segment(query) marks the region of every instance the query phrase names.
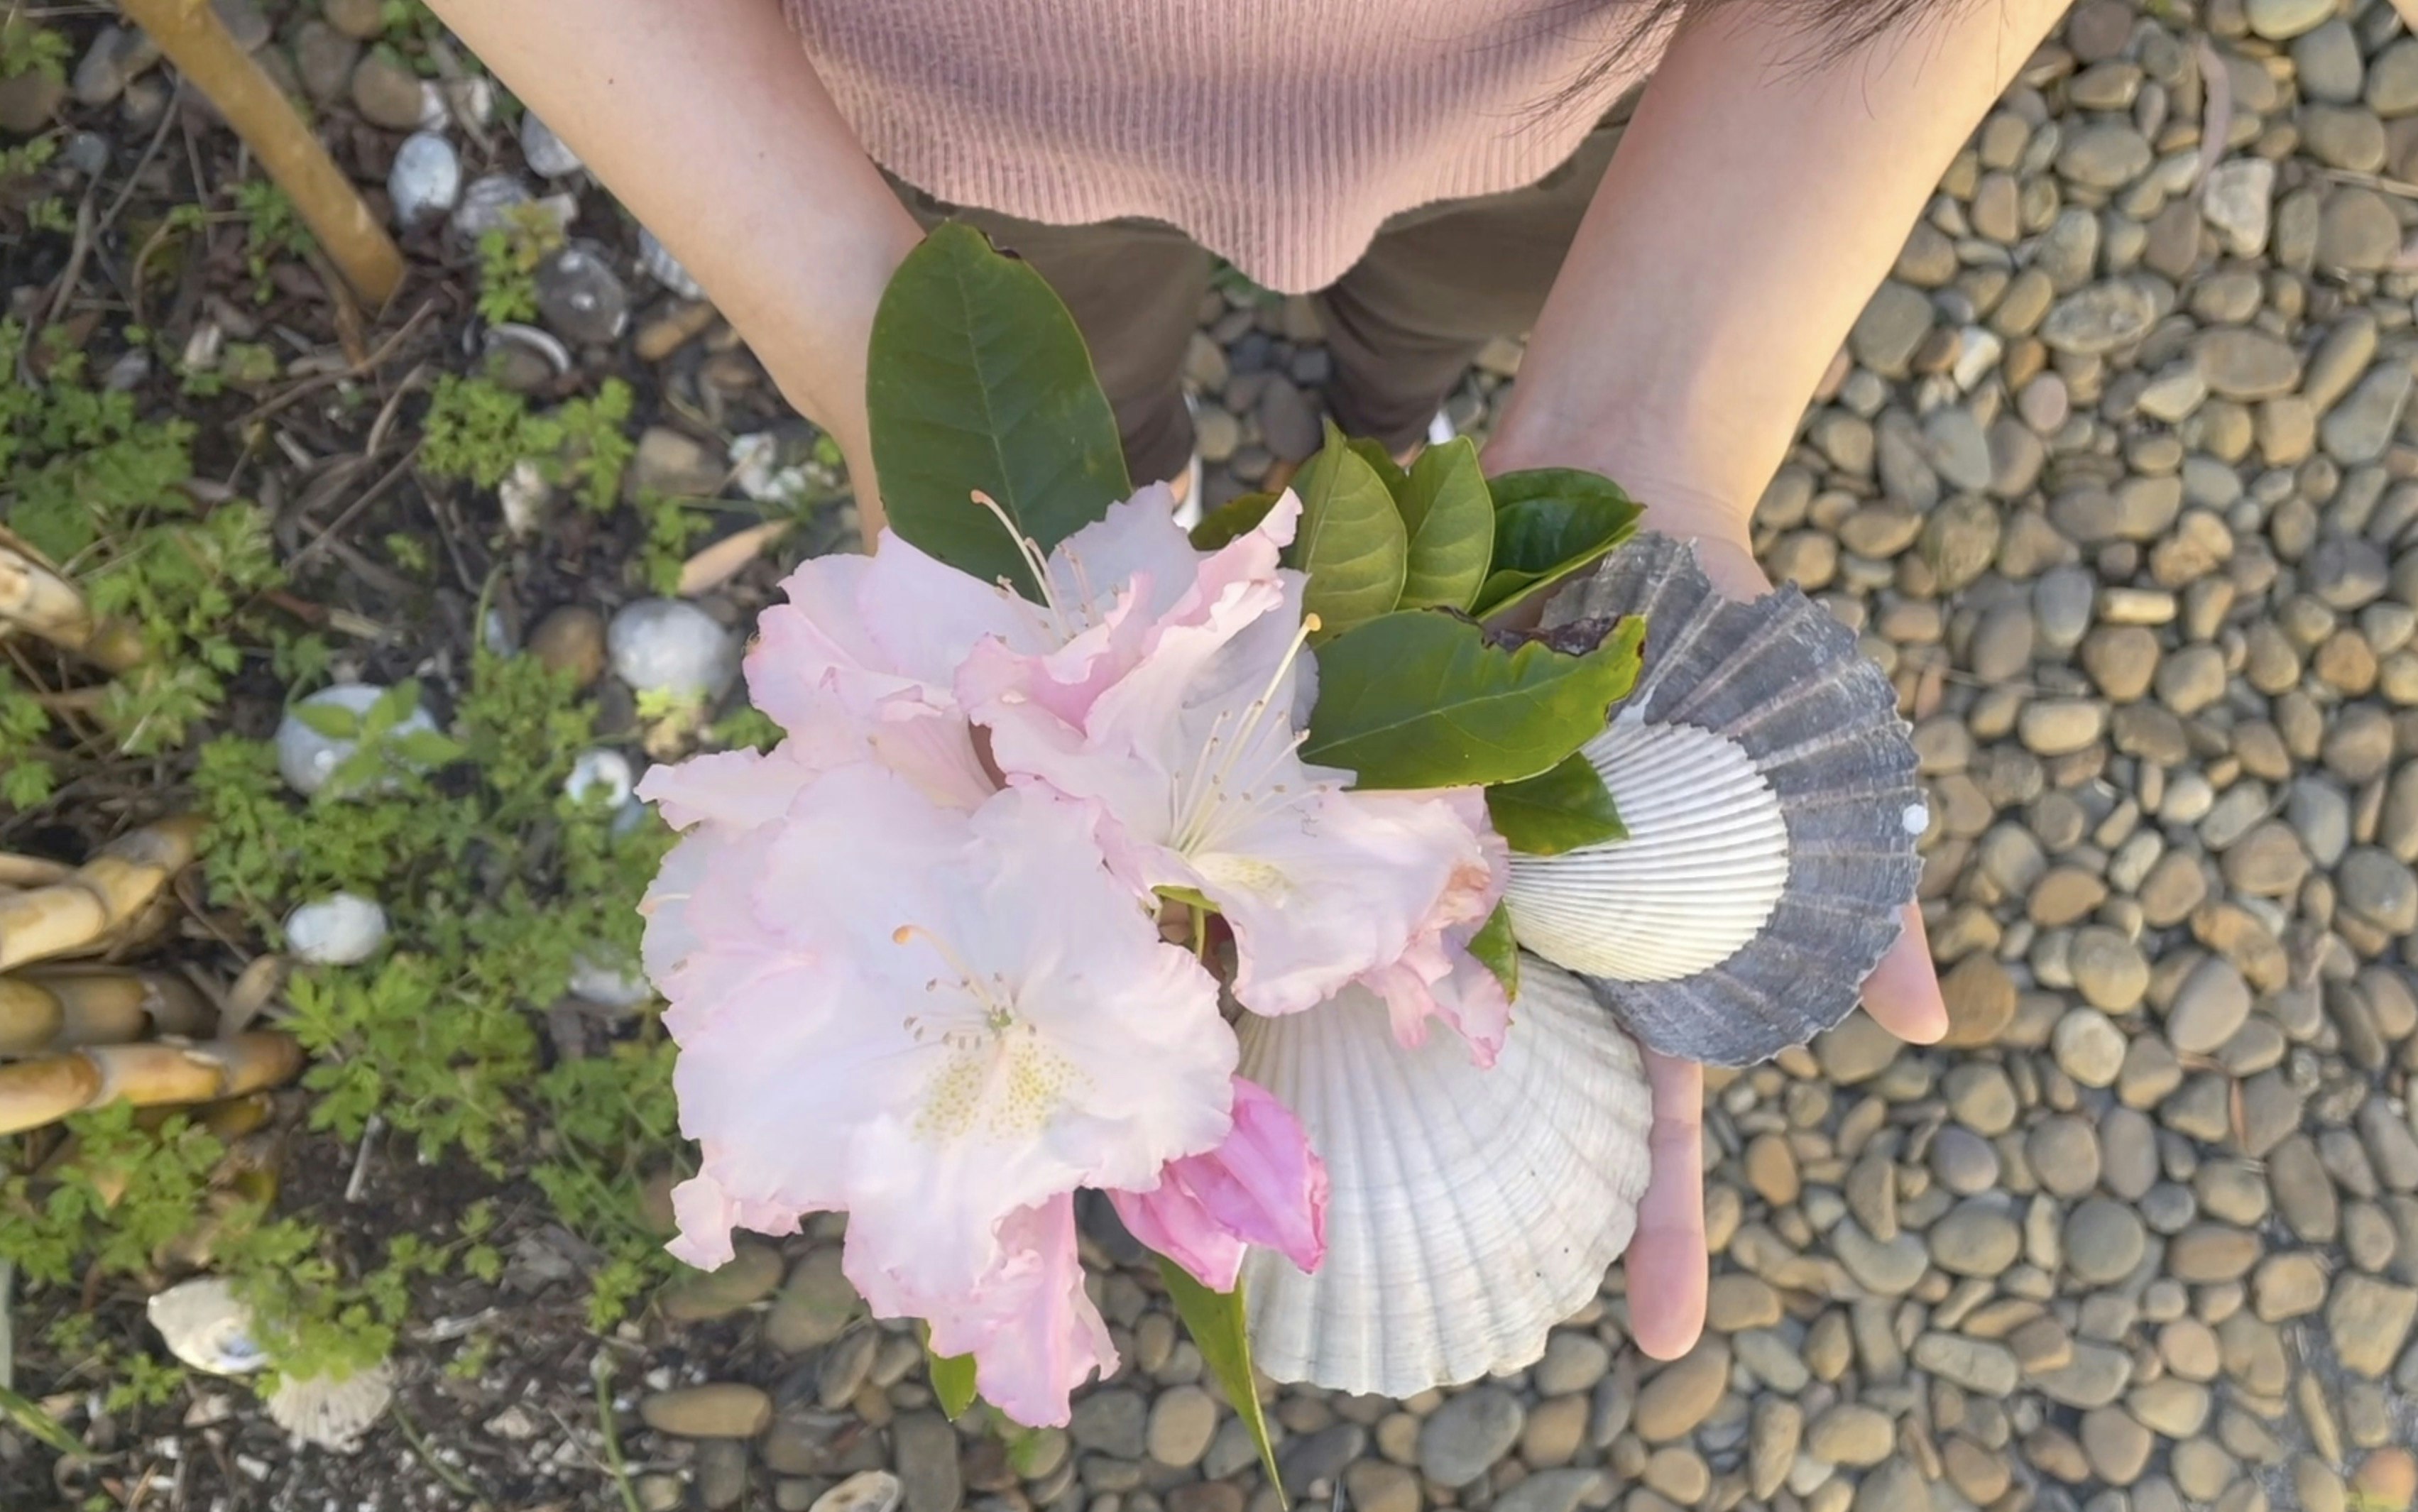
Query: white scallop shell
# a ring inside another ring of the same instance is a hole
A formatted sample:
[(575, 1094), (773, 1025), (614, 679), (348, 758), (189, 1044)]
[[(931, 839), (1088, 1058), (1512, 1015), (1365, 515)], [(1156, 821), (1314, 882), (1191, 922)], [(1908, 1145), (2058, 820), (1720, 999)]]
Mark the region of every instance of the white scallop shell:
[(1747, 944), (1772, 916), (1789, 876), (1788, 833), (1777, 797), (1743, 747), (1690, 725), (1650, 726), (1631, 711), (1583, 749), (1614, 798), (1628, 838), (1552, 856), (1513, 854), (1507, 899), (1523, 944), (1574, 971), (1628, 982), (1675, 981), (1718, 965)]
[(1300, 1117), (1330, 1176), (1326, 1258), (1315, 1275), (1306, 1275), (1277, 1252), (1254, 1247), (1246, 1260), (1244, 1282), (1256, 1365), (1273, 1378), (1394, 1397), (1528, 1365), (1542, 1353), (1550, 1329), (1596, 1297), (1607, 1268), (1630, 1241), (1647, 1174), (1648, 1093), (1636, 1047), (1578, 980), (1537, 958), (1524, 957), (1511, 1027), (1494, 1066), (1481, 1069), (1459, 1037), (1436, 1028), (1418, 1049), (1400, 1046), (1382, 1000), (1356, 987), (1304, 1014), (1242, 1020), (1241, 1074), (1267, 1088)]
[(344, 1377), (284, 1378), (267, 1399), (269, 1416), (297, 1440), (335, 1452), (349, 1452), (358, 1446), (359, 1440), (384, 1412), (393, 1397), (391, 1368), (384, 1361)]
[(231, 1284), (222, 1277), (203, 1275), (155, 1293), (147, 1302), (147, 1315), (173, 1355), (190, 1367), (213, 1374), (238, 1375), (258, 1371), (268, 1364), (267, 1356), (251, 1336), (252, 1318), (249, 1308), (235, 1297)]

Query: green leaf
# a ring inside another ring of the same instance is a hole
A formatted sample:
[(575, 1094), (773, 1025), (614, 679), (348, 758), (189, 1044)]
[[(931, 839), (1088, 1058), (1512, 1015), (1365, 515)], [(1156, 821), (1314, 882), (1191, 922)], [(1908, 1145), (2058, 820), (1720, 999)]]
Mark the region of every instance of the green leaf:
[(425, 771), (446, 766), (467, 754), (461, 743), (436, 731), (423, 729), (406, 732), (388, 742), (389, 748), (403, 760), (415, 768)]
[(1318, 650), (1319, 695), (1301, 756), (1310, 762), (1351, 769), (1362, 788), (1422, 788), (1515, 782), (1547, 771), (1604, 728), (1610, 707), (1628, 693), (1638, 671), (1644, 622), (1632, 616), (1614, 627), (1593, 626), (1600, 639), (1574, 651), (1538, 637), (1509, 647), (1470, 619), (1436, 609), (1391, 613), (1340, 635)]
[(927, 1338), (926, 1349), (930, 1383), (941, 1409), (953, 1423), (971, 1407), (977, 1397), (975, 1360), (972, 1353), (945, 1358), (931, 1352)]
[(350, 741), (360, 732), (361, 719), (358, 711), (331, 703), (302, 703), (294, 706), (292, 711), (301, 723), (325, 738), (334, 741)]
[(1280, 1506), (1290, 1505), (1284, 1497), (1263, 1408), (1258, 1397), (1246, 1322), (1242, 1284), (1230, 1292), (1213, 1292), (1174, 1261), (1158, 1256), (1158, 1268), (1179, 1314), (1208, 1368), (1255, 1440), (1269, 1484), (1278, 1489)]
[(1370, 437), (1355, 437), (1346, 442), (1351, 450), (1368, 463), (1385, 484), (1390, 495), (1399, 501), (1407, 486), (1410, 476), (1382, 444)]
[(1398, 606), (1404, 608), (1439, 607), (1463, 611), (1474, 602), (1486, 580), (1494, 547), (1495, 508), (1473, 443), (1464, 437), (1429, 448), (1420, 453), (1395, 496), (1408, 534), (1406, 574)]
[(407, 680), (383, 691), (361, 718), (360, 734), (363, 741), (375, 741), (400, 725), (420, 705), (420, 689), (416, 680)]
[(1277, 500), (1277, 495), (1262, 492), (1239, 496), (1207, 512), (1190, 532), (1189, 541), (1196, 550), (1214, 551), (1221, 548), (1258, 526)]
[(870, 344), (867, 391), (874, 463), (892, 527), (903, 540), (984, 580), (1007, 579), (1031, 597), (1039, 588), (1015, 541), (971, 495), (978, 489), (997, 502), (1014, 527), (1045, 553), (1131, 493), (1117, 426), (1078, 328), (1060, 298), (1030, 265), (994, 250), (980, 231), (946, 223), (933, 230), (894, 274), (876, 313)]
[(1520, 975), (1519, 955), (1508, 903), (1499, 903), (1483, 926), (1471, 939), (1467, 947), (1471, 955), (1489, 970), (1503, 985), (1507, 998), (1516, 1000), (1519, 992)]
[(1491, 481), (1495, 514), (1492, 568), (1470, 612), (1486, 619), (1544, 592), (1596, 561), (1633, 533), (1641, 511), (1616, 485), (1597, 474), (1572, 469), (1533, 469), (1499, 475)]
[(38, 1404), (10, 1390), (0, 1388), (0, 1420), (10, 1422), (21, 1431), (43, 1443), (60, 1455), (83, 1459), (93, 1452)]
[(1485, 799), (1492, 822), (1513, 849), (1536, 855), (1550, 855), (1628, 837), (1612, 795), (1593, 764), (1583, 752), (1575, 752), (1546, 772), (1535, 777), (1486, 788)]
[(1407, 562), (1407, 533), (1385, 480), (1329, 422), (1326, 443), (1295, 478), (1293, 487), (1304, 510), (1286, 562), (1309, 574), (1304, 597), (1305, 613), (1317, 615), (1323, 622), (1316, 639), (1329, 638), (1392, 610), (1401, 592)]

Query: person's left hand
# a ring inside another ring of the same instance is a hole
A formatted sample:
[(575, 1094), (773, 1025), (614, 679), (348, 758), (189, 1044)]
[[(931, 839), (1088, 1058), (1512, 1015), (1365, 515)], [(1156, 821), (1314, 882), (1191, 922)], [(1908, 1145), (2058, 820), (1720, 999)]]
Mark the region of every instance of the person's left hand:
[[(1648, 1052), (1644, 1056), (1652, 1089), (1651, 1174), (1626, 1261), (1630, 1335), (1643, 1352), (1659, 1359), (1676, 1359), (1694, 1347), (1704, 1325), (1709, 1265), (1704, 1213), (1702, 1135), (1704, 1081), (1702, 1065)], [(1919, 908), (1909, 904), (1902, 934), (1864, 985), (1863, 1009), (1887, 1030), (1912, 1044), (1929, 1044), (1944, 1036), (1949, 1024)], [(1700, 560), (1718, 588), (1738, 598), (1756, 597), (1772, 587), (1753, 559), (1743, 527), (1707, 524), (1701, 531), (1667, 512), (1646, 523), (1669, 534), (1696, 537)]]

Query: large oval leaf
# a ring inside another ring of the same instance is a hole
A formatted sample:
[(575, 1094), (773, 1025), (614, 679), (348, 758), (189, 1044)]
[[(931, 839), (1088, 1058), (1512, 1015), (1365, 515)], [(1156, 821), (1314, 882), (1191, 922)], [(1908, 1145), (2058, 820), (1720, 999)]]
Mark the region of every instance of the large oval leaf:
[(1546, 468), (1503, 473), (1491, 481), (1495, 511), (1492, 568), (1471, 613), (1486, 619), (1543, 593), (1597, 560), (1633, 533), (1642, 510), (1615, 485), (1599, 475), (1576, 469)]
[(933, 230), (894, 274), (876, 314), (871, 339), (867, 388), (874, 465), (893, 530), (932, 556), (987, 580), (1006, 579), (1030, 597), (1039, 588), (1016, 542), (972, 494), (981, 490), (1045, 553), (1131, 493), (1115, 420), (1072, 316), (1037, 270), (993, 249), (980, 231), (946, 223)]
[(1405, 580), (1398, 603), (1401, 608), (1438, 607), (1463, 611), (1472, 605), (1487, 577), (1494, 548), (1495, 506), (1480, 468), (1475, 444), (1463, 437), (1422, 451), (1395, 494), (1408, 537)]
[(1407, 560), (1407, 535), (1390, 491), (1377, 470), (1330, 423), (1324, 446), (1297, 475), (1292, 484), (1303, 510), (1287, 562), (1308, 574), (1304, 596), (1305, 610), (1322, 621), (1319, 638), (1331, 637), (1393, 610), (1402, 589)]
[(1351, 769), (1364, 788), (1422, 788), (1516, 782), (1549, 771), (1604, 728), (1611, 705), (1628, 694), (1638, 670), (1645, 623), (1633, 617), (1608, 628), (1595, 644), (1574, 650), (1536, 638), (1507, 646), (1474, 620), (1441, 610), (1391, 613), (1339, 636), (1318, 650), (1319, 694), (1302, 755), (1308, 760)]

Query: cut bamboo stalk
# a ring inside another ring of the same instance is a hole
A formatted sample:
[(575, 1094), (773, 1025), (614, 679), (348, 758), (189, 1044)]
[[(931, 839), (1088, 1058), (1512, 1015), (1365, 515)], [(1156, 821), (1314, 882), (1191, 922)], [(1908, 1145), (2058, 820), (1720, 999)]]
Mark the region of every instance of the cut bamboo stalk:
[(14, 1134), (49, 1124), (89, 1105), (102, 1085), (99, 1067), (80, 1054), (72, 1053), (0, 1066), (0, 1135)]
[(135, 917), (192, 858), (203, 822), (197, 816), (184, 816), (145, 827), (115, 840), (64, 882), (0, 895), (0, 970), (89, 948)]
[(16, 542), (0, 541), (0, 629), (18, 628), (82, 657), (115, 674), (142, 664), (146, 655), (140, 635), (130, 623), (96, 619), (80, 590)]
[(18, 1133), (50, 1123), (73, 1112), (122, 1100), (140, 1107), (210, 1103), (264, 1091), (295, 1076), (303, 1061), (298, 1043), (280, 1031), (253, 1031), (231, 1040), (195, 1043), (162, 1041), (89, 1047), (0, 1066), (0, 1135)]
[(21, 1056), (51, 1049), (56, 1043), (65, 1020), (63, 1008), (54, 993), (34, 984), (8, 978), (0, 978), (0, 1056)]
[(26, 888), (52, 885), (71, 876), (74, 869), (67, 864), (33, 857), (0, 852), (0, 888)]
[(210, 1033), (217, 1016), (189, 981), (172, 973), (104, 968), (69, 968), (29, 970), (0, 979), (0, 1056), (27, 1055), (91, 1046), (125, 1043), (156, 1034), (196, 1036)]
[(255, 154), (356, 293), (373, 307), (383, 307), (395, 292), (405, 271), (401, 252), (268, 73), (232, 38), (207, 0), (120, 0), (121, 9), (139, 24), (191, 83), (200, 89)]

